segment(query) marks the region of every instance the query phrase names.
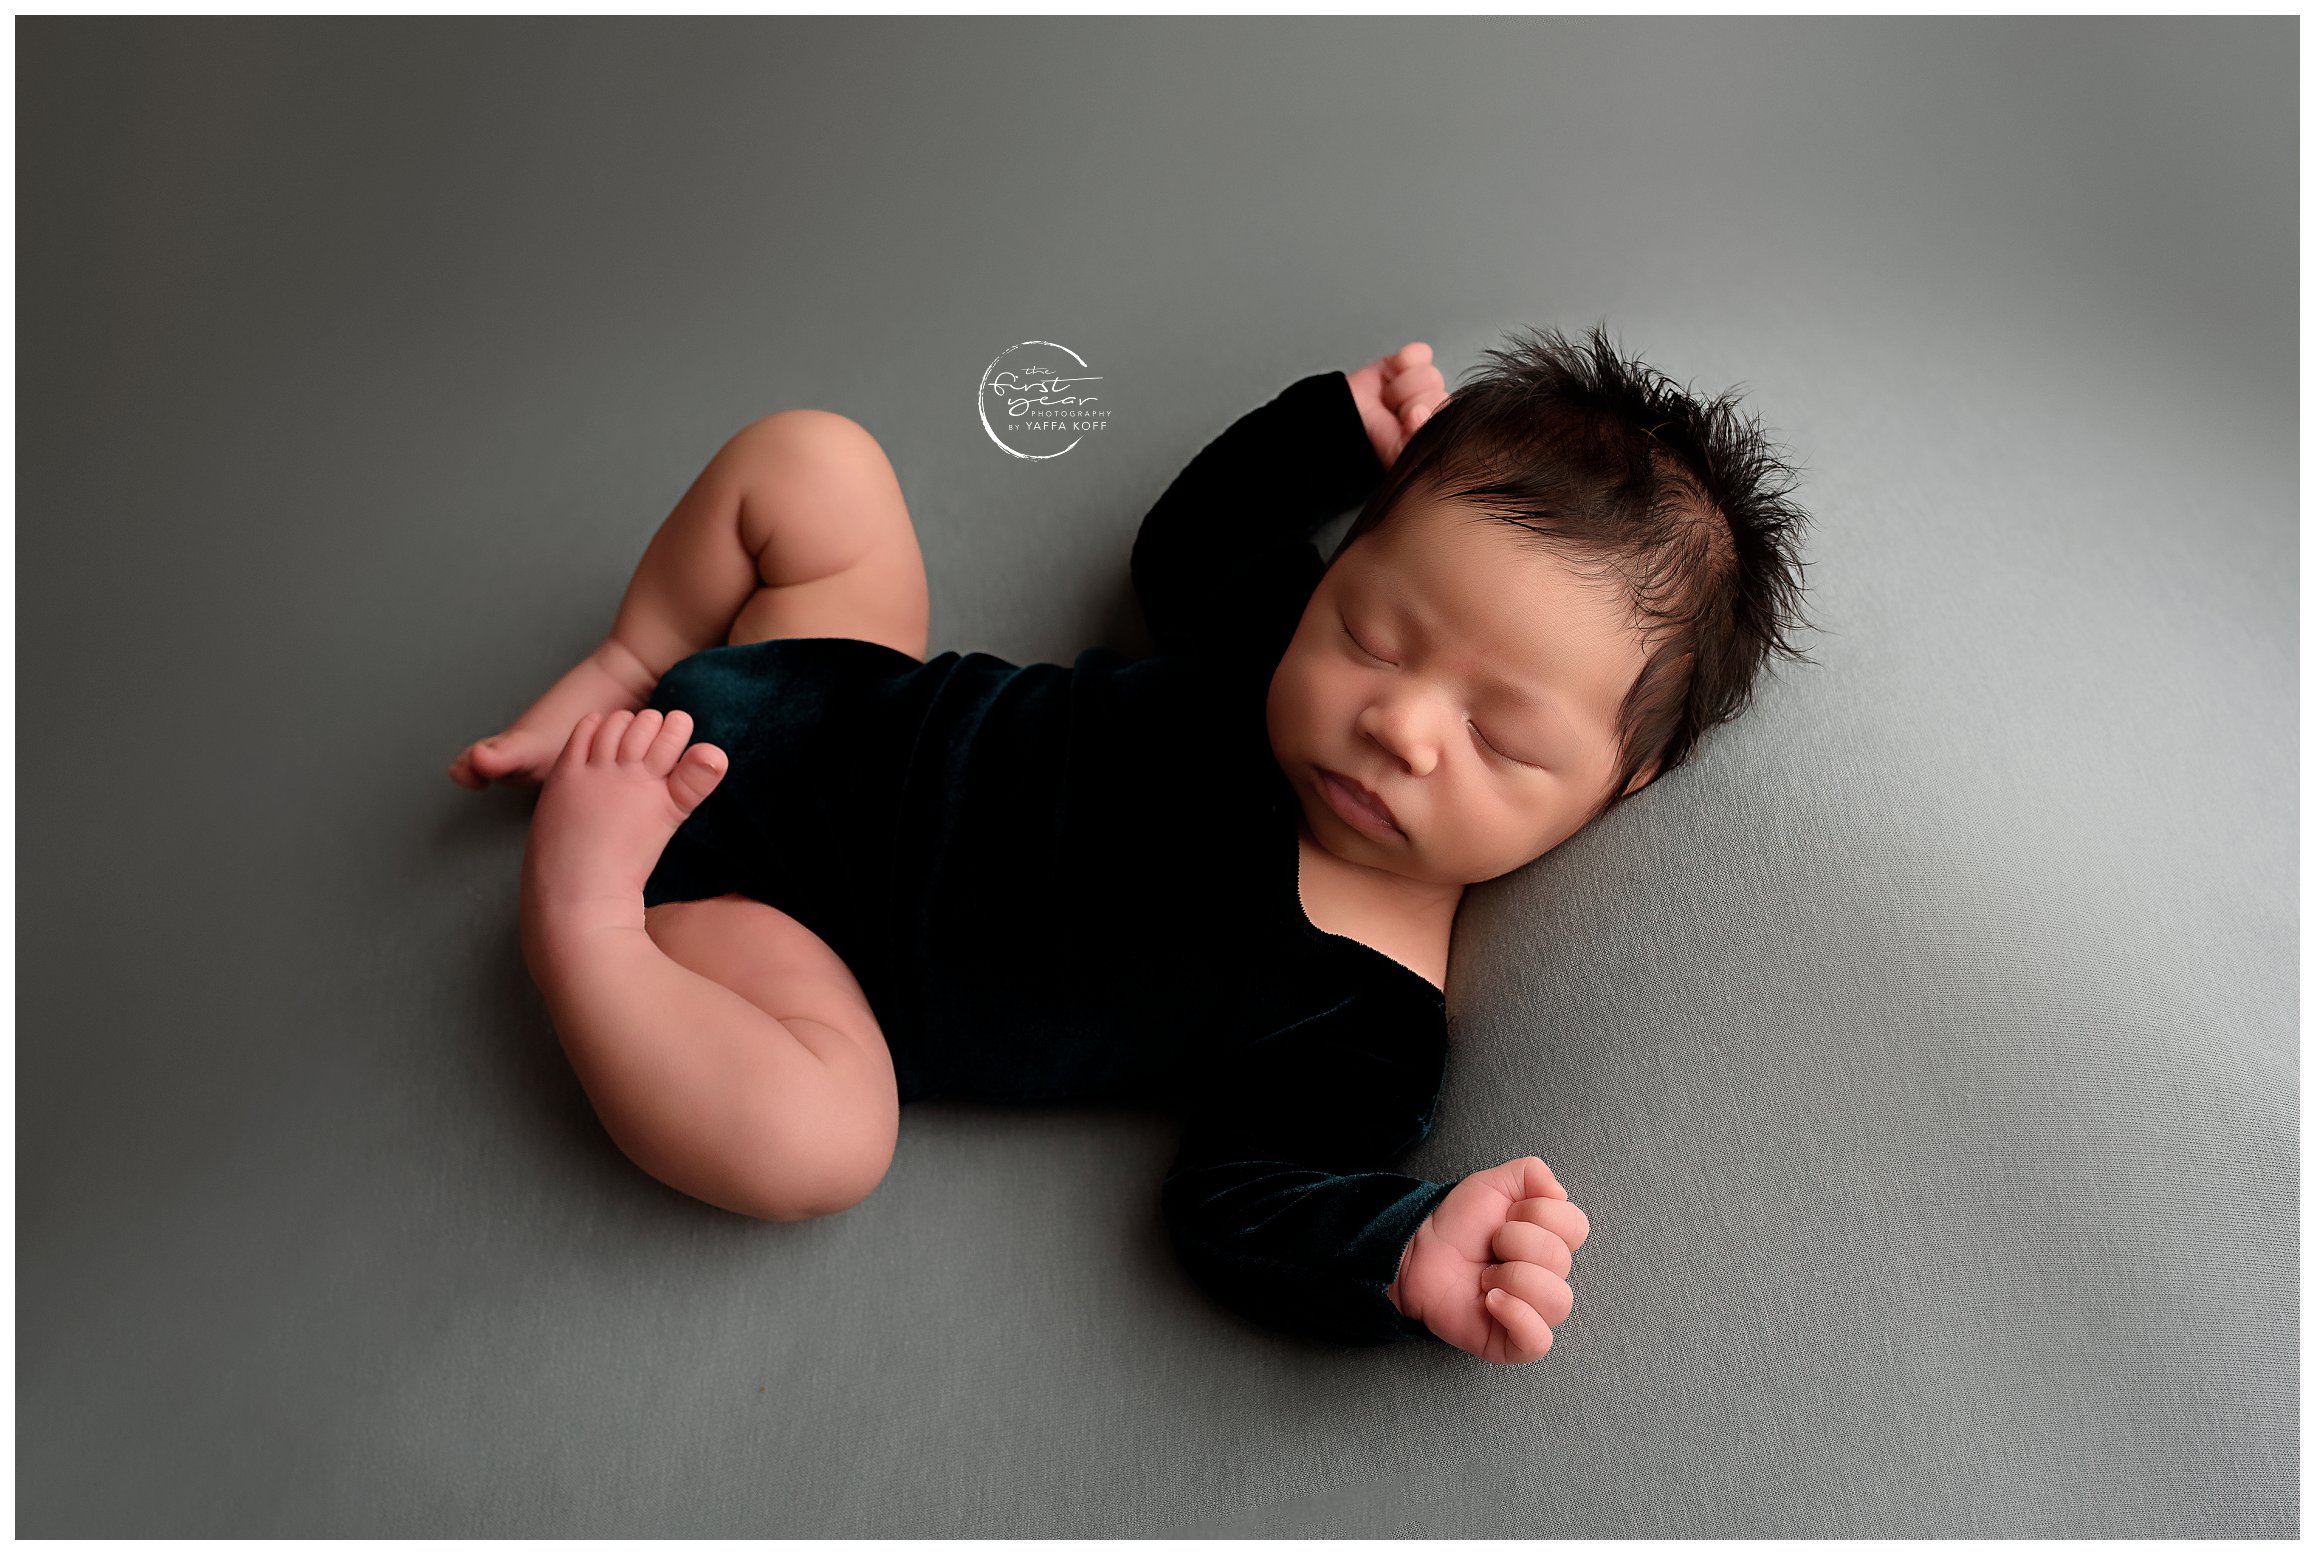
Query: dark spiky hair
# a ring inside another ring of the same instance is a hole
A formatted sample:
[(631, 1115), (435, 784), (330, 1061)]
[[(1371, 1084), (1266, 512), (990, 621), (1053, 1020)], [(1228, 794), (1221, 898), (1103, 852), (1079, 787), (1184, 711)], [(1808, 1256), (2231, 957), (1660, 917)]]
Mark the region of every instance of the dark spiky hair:
[(1631, 781), (1655, 762), (1660, 775), (1686, 762), (1703, 734), (1743, 712), (1771, 652), (1813, 664), (1788, 639), (1800, 616), (1803, 564), (1796, 547), (1809, 515), (1789, 500), (1796, 474), (1750, 417), (1739, 416), (1734, 390), (1704, 401), (1613, 345), (1597, 323), (1578, 344), (1554, 329), (1514, 331), (1413, 435), (1345, 536), (1337, 556), (1416, 494), (1471, 504), (1482, 520), (1510, 523), (1588, 576), (1619, 582), (1647, 646), (1645, 664), (1617, 713), (1618, 773), (1586, 824), (1621, 802)]

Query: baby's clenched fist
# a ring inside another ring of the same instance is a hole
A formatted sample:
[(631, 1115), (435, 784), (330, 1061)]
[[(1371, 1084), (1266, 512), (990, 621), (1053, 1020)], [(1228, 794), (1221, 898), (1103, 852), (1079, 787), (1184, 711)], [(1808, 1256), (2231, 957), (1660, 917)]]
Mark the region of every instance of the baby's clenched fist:
[(1450, 396), (1427, 343), (1418, 341), (1345, 374), (1377, 458), (1386, 469), (1393, 465), (1408, 441)]
[(1492, 1362), (1515, 1365), (1541, 1358), (1572, 1310), (1572, 1253), (1588, 1238), (1588, 1217), (1571, 1202), (1546, 1163), (1530, 1155), (1475, 1174), (1455, 1186), (1411, 1238), (1390, 1293), (1400, 1311), (1417, 1317), (1443, 1341)]

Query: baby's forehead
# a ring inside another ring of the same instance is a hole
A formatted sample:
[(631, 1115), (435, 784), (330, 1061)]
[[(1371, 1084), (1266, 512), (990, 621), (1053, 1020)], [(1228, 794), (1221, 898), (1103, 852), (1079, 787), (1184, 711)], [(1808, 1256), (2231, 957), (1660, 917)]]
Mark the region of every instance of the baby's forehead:
[[(1468, 504), (1455, 504), (1452, 511), (1433, 510), (1395, 516), (1367, 538), (1378, 543), (1351, 545), (1333, 563), (1351, 581), (1367, 585), (1391, 584), (1395, 591), (1436, 601), (1443, 616), (1481, 613), (1507, 597), (1534, 605), (1566, 602), (1576, 593), (1596, 595), (1604, 602), (1618, 601), (1628, 591), (1619, 578), (1595, 564), (1583, 564), (1524, 526), (1495, 517)], [(1403, 529), (1394, 528), (1400, 516), (1414, 519)]]
[[(1506, 653), (1520, 662), (1557, 659), (1579, 646), (1621, 661), (1644, 655), (1645, 638), (1634, 616), (1630, 590), (1615, 576), (1575, 563), (1518, 526), (1480, 515), (1476, 523), (1457, 513), (1449, 523), (1412, 526), (1391, 542), (1365, 551), (1354, 545), (1337, 557), (1341, 588), (1352, 597), (1408, 618), (1416, 628), (1450, 643)], [(1387, 525), (1372, 538), (1389, 535)]]

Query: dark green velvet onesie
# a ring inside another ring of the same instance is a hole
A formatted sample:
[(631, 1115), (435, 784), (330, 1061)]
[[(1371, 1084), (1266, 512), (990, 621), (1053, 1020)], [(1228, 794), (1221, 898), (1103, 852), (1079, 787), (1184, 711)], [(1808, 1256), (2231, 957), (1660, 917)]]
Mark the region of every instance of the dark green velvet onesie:
[(1063, 666), (947, 652), (921, 664), (892, 648), (846, 638), (781, 639), (704, 651), (679, 662), (658, 682), (650, 706), (685, 710), (732, 762), (721, 784), (677, 832), (645, 887), (646, 905), (736, 892), (782, 908), (822, 936), (860, 980), (892, 1051), (902, 1102), (940, 1097), (1007, 1103), (1094, 1103), (1165, 1108), (1184, 1119), (1179, 1151), (1161, 1186), (1161, 1211), (1185, 1268), (1208, 1293), (1258, 1323), (1336, 1342), (1373, 1345), (1428, 1334), (1384, 1298), (1409, 1237), (1452, 1187), (1385, 1169), (1427, 1134), (1446, 1062), (1445, 998), (1420, 974), (1364, 944), (1317, 929), (1300, 905), (1297, 796), (1269, 749), (1263, 708), (1268, 682), (1323, 568), (1311, 534), (1370, 494), (1383, 475), (1342, 372), (1307, 377), (1230, 426), (1179, 474), (1141, 524), (1130, 569), (1157, 652), (1139, 661), (1096, 647)]

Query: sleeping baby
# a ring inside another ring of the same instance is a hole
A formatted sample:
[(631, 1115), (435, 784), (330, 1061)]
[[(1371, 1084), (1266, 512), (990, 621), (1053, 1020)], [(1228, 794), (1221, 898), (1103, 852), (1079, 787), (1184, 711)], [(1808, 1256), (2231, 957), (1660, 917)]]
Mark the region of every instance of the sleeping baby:
[[(1065, 666), (927, 649), (930, 594), (900, 483), (872, 435), (836, 413), (792, 408), (744, 426), (713, 457), (648, 544), (604, 642), (503, 732), (467, 748), (449, 769), (460, 784), (538, 783), (521, 884), (521, 946), (564, 1049), (610, 1138), (642, 1171), (713, 1206), (779, 1222), (831, 1215), (866, 1198), (893, 1161), (902, 1103), (929, 1098), (1165, 1108), (1183, 1121), (1158, 1208), (1187, 1273), (1219, 1302), (1273, 1329), (1348, 1345), (1431, 1337), (1497, 1364), (1538, 1359), (1572, 1311), (1571, 1263), (1590, 1226), (1547, 1164), (1531, 1154), (1443, 1183), (1390, 1169), (1428, 1133), (1445, 1072), (1448, 951), (1462, 891), (1533, 861), (1688, 758), (1702, 734), (1736, 716), (1800, 615), (1799, 511), (1789, 469), (1727, 395), (1701, 402), (1591, 332), (1522, 331), (1451, 395), (1425, 344), (1297, 381), (1192, 457), (1140, 524), (1129, 567), (1155, 652), (1139, 658), (1093, 647)], [(1359, 512), (1329, 561), (1311, 536), (1350, 508)]]

